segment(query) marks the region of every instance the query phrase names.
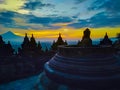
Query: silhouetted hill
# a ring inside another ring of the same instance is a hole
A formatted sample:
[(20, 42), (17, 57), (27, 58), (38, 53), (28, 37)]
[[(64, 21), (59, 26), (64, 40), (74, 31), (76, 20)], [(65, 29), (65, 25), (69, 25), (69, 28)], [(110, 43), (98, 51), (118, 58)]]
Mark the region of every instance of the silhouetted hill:
[(0, 35), (3, 37), (3, 38), (5, 42), (9, 41), (14, 42), (19, 42), (23, 41), (23, 37), (17, 35), (16, 36), (13, 32), (9, 31), (3, 34)]

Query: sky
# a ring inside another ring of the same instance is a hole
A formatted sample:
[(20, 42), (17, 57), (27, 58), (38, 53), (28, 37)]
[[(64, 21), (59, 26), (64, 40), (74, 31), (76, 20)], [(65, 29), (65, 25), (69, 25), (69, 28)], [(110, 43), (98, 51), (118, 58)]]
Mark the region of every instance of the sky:
[(25, 33), (28, 33), (28, 36), (31, 36), (33, 33), (35, 38), (46, 39), (53, 39), (57, 38), (59, 33), (61, 33), (63, 38), (66, 39), (74, 40), (79, 39), (83, 36), (83, 32), (86, 28), (90, 28), (91, 32), (91, 38), (100, 38), (104, 37), (105, 33), (107, 32), (110, 38), (111, 37), (115, 37), (117, 33), (120, 33), (120, 0), (0, 0), (0, 34), (10, 31), (14, 32), (17, 35), (24, 36)]

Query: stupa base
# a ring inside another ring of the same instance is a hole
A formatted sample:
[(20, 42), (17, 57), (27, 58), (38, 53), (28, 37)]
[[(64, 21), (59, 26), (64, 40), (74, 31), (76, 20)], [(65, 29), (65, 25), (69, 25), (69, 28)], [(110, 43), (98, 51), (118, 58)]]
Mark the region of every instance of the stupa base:
[(120, 85), (119, 87), (120, 79), (120, 75), (116, 75), (107, 77), (88, 77), (77, 75), (70, 74), (61, 72), (55, 70), (50, 67), (49, 67), (48, 63), (45, 64), (45, 68), (46, 76), (50, 77), (48, 78), (52, 80), (55, 82), (59, 83), (59, 85), (62, 84), (66, 85), (68, 87), (73, 88), (77, 88), (79, 90), (120, 90)]

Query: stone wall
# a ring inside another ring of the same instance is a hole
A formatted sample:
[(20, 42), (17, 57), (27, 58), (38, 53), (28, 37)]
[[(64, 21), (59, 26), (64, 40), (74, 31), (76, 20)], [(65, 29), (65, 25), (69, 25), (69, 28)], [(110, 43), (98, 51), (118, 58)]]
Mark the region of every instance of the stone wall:
[(58, 54), (63, 56), (70, 57), (79, 57), (77, 58), (81, 57), (85, 57), (85, 56), (90, 57), (99, 56), (97, 57), (101, 56), (100, 57), (103, 55), (107, 55), (105, 56), (115, 53), (115, 49), (111, 47), (102, 47), (98, 46), (88, 47), (77, 47), (73, 46), (75, 47), (63, 46), (59, 46), (58, 50)]

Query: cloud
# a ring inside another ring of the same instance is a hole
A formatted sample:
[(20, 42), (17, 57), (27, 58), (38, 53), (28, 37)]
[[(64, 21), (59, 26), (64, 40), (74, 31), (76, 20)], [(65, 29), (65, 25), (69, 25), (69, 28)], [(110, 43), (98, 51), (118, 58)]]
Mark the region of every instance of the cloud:
[[(93, 0), (91, 3), (90, 5), (90, 2), (89, 3), (90, 6), (86, 7), (87, 8), (83, 11), (85, 12), (81, 12), (81, 11), (77, 14), (72, 17), (78, 21), (71, 24), (68, 25), (68, 26), (76, 28), (87, 27), (112, 27), (120, 26), (120, 11), (119, 13), (120, 9), (120, 0), (101, 0), (103, 1), (99, 0)], [(91, 1), (89, 0), (87, 1), (86, 2), (87, 3), (83, 2), (85, 5), (88, 3), (88, 1)]]
[(75, 4), (79, 4), (86, 1), (87, 0), (75, 0)]
[(103, 12), (103, 10), (101, 9), (98, 10), (88, 9), (91, 8), (93, 4), (96, 0), (75, 0), (75, 2), (77, 2), (74, 7), (70, 8), (73, 10), (75, 10), (73, 11), (77, 13), (73, 13), (73, 18), (80, 19), (84, 20), (92, 18), (93, 16), (99, 13)]
[(119, 16), (113, 17), (115, 16), (109, 16), (105, 13), (101, 13), (96, 15), (92, 18), (91, 17), (89, 24), (90, 22), (93, 26), (91, 27), (111, 27), (120, 26), (120, 17)]
[(30, 18), (29, 16), (28, 23), (31, 24), (40, 24), (44, 27), (38, 29), (58, 29), (62, 27), (63, 26), (54, 26), (54, 24), (61, 23), (67, 23), (72, 22), (72, 19), (69, 17), (39, 17), (31, 16)]
[(0, 17), (2, 17), (9, 18), (14, 17), (14, 12), (6, 11), (2, 12), (0, 12)]
[(55, 18), (51, 18), (53, 19), (53, 23), (68, 23), (74, 21), (69, 17), (53, 17)]
[(17, 12), (17, 10), (18, 10), (23, 6), (26, 1), (24, 0), (4, 0), (4, 2), (0, 3), (0, 11), (12, 11)]
[(14, 23), (14, 20), (13, 22), (12, 17), (14, 17), (14, 13), (7, 11), (9, 12), (0, 12), (0, 24), (4, 25), (5, 26), (9, 25), (10, 24)]
[(72, 22), (72, 19), (68, 17), (37, 17), (33, 15), (20, 14), (20, 13), (9, 11), (5, 11), (7, 12), (0, 12), (0, 23), (1, 25), (6, 27), (8, 28), (12, 28), (27, 29), (33, 29), (37, 30), (52, 29), (57, 29), (62, 27), (60, 26), (55, 26), (52, 24), (61, 23)]
[(101, 13), (97, 14), (93, 17), (89, 19), (83, 20), (78, 20), (78, 22), (67, 25), (70, 27), (78, 28), (87, 27), (99, 28), (100, 27), (113, 27), (120, 26), (120, 17), (118, 16), (115, 17), (109, 16), (105, 13)]
[(61, 23), (63, 23), (61, 24), (68, 23), (66, 26), (77, 28), (86, 27), (113, 27), (118, 26), (120, 25), (119, 21), (120, 22), (120, 0), (97, 0), (70, 0), (72, 1), (67, 0), (61, 0), (63, 1), (55, 0), (46, 0), (4, 0), (4, 2), (0, 1), (0, 24), (6, 27), (10, 28), (29, 29), (41, 30), (50, 29), (57, 29), (63, 27), (61, 26), (54, 26)]
[(42, 8), (43, 7), (53, 7), (55, 6), (49, 3), (43, 3), (39, 0), (29, 0), (24, 4), (23, 9), (33, 10)]
[(72, 19), (69, 17), (37, 17), (34, 16), (30, 17), (31, 18), (27, 21), (30, 23), (38, 23), (36, 24), (40, 23), (38, 24), (49, 25), (55, 23), (65, 23), (72, 22)]
[[(17, 22), (12, 18), (14, 18), (18, 17), (22, 19), (23, 17), (25, 20), (25, 16), (22, 14), (20, 14), (16, 12), (8, 11), (3, 11), (5, 12), (0, 12), (0, 23), (3, 27), (10, 28), (17, 28), (26, 29), (29, 27), (25, 26), (17, 25)], [(21, 23), (22, 23), (22, 22), (21, 21)]]
[(113, 0), (115, 1), (111, 0), (96, 0), (90, 8), (92, 10), (96, 10), (94, 9), (98, 10), (101, 9), (105, 9), (105, 12), (109, 14), (118, 14), (120, 10), (120, 0)]
[(51, 22), (51, 18), (47, 17), (42, 17), (44, 18), (40, 17), (37, 17), (33, 16), (27, 21), (30, 23), (42, 24), (45, 25), (46, 23), (46, 25), (50, 23)]
[(4, 3), (4, 0), (0, 0), (0, 3)]
[(80, 20), (80, 21), (73, 23), (69, 24), (68, 27), (72, 27), (77, 29), (78, 28), (89, 27), (90, 25), (88, 27), (88, 25), (87, 21), (83, 20)]

